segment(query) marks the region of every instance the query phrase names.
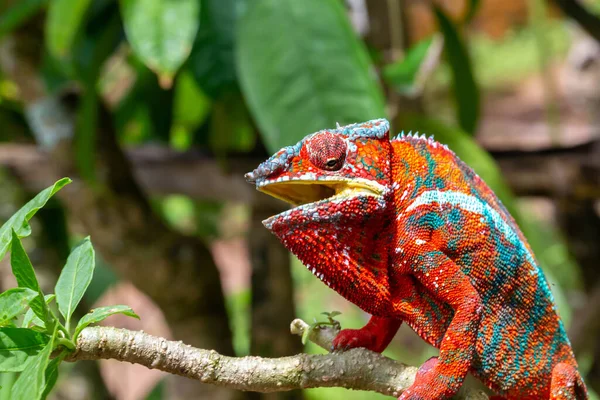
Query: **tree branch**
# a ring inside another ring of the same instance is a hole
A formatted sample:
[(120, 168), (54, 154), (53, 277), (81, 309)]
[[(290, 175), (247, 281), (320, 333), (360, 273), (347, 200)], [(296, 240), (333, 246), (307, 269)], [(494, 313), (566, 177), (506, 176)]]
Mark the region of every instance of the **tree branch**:
[[(112, 359), (133, 363), (200, 381), (204, 383), (245, 391), (274, 392), (321, 387), (343, 387), (352, 389), (373, 391), (392, 396), (399, 396), (414, 380), (417, 368), (404, 365), (386, 357), (365, 349), (353, 349), (345, 352), (322, 355), (299, 354), (294, 356), (277, 358), (247, 357), (228, 357), (214, 351), (195, 348), (180, 342), (171, 341), (144, 333), (109, 327), (94, 327), (84, 329), (78, 338), (76, 351), (67, 357), (66, 361)], [(311, 331), (309, 338), (321, 347), (329, 348), (337, 330), (326, 327)], [(456, 399), (482, 400), (488, 398), (483, 392), (470, 389), (459, 394)], [(300, 335), (309, 327), (305, 322), (297, 319), (292, 322), (291, 332)]]

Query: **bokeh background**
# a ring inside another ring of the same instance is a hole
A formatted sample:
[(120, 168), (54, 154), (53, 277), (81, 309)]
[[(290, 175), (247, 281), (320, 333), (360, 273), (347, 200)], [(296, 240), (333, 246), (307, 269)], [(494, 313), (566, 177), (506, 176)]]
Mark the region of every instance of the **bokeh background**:
[[(52, 287), (72, 244), (90, 234), (97, 252), (97, 271), (79, 313), (101, 304), (128, 304), (142, 317), (141, 322), (112, 316), (105, 324), (138, 329), (230, 355), (280, 356), (321, 350), (290, 335), (289, 324), (294, 318), (326, 320), (321, 313), (337, 310), (343, 327), (361, 327), (369, 317), (322, 284), (281, 246), (259, 222), (287, 206), (255, 191), (242, 177), (270, 154), (316, 130), (386, 116), (396, 131), (421, 131), (448, 145), (489, 183), (519, 222), (547, 275), (588, 385), (594, 392), (600, 389), (600, 2), (567, 0), (453, 0), (4, 0), (0, 6), (0, 219), (5, 220), (34, 194), (64, 175), (76, 180), (33, 219), (33, 237), (24, 242), (44, 286)], [(52, 399), (259, 399), (374, 399), (382, 396), (336, 388), (263, 395), (204, 386), (136, 366), (106, 361), (65, 365)], [(437, 353), (404, 325), (385, 354), (415, 366)], [(6, 259), (0, 266), (1, 289), (14, 286)], [(0, 399), (7, 399), (12, 375), (0, 374)]]

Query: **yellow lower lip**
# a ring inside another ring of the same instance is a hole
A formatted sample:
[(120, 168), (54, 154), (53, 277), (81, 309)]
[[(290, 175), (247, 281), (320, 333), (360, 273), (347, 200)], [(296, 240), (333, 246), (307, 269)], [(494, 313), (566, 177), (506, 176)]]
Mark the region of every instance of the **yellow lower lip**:
[(259, 190), (274, 197), (289, 203), (294, 206), (298, 206), (325, 200), (333, 200), (349, 198), (364, 195), (377, 196), (381, 195), (381, 191), (378, 187), (361, 182), (347, 181), (290, 180), (292, 181), (273, 182), (259, 188)]

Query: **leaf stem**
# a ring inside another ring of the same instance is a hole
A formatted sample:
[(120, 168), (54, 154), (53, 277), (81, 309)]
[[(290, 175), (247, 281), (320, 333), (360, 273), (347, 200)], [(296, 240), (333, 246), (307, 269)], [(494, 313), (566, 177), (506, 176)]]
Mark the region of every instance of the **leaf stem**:
[(76, 348), (73, 342), (67, 339), (63, 338), (56, 338), (56, 343), (65, 347), (72, 351), (76, 349)]

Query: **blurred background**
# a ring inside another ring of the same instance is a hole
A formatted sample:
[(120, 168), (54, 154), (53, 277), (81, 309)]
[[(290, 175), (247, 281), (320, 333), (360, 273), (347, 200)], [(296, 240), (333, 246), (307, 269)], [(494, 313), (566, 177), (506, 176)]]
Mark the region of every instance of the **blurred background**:
[[(361, 327), (369, 317), (315, 279), (262, 225), (261, 220), (284, 209), (285, 205), (255, 191), (242, 177), (273, 152), (319, 129), (381, 117), (390, 119), (394, 131), (421, 131), (448, 145), (491, 186), (518, 221), (546, 272), (590, 390), (600, 390), (600, 2), (567, 0), (345, 0), (4, 0), (0, 6), (0, 218), (3, 222), (38, 191), (65, 175), (76, 180), (33, 219), (33, 237), (24, 242), (44, 286), (52, 287), (73, 243), (90, 234), (98, 256), (95, 278), (79, 310), (80, 315), (101, 304), (128, 304), (143, 318), (139, 321), (113, 316), (105, 324), (144, 331), (229, 355), (257, 355), (274, 357), (321, 350), (290, 335), (289, 324), (295, 318), (326, 320), (321, 312), (337, 310), (343, 327)], [(320, 389), (264, 395), (205, 386), (133, 365), (104, 361), (65, 365), (52, 399), (376, 399), (384, 396), (341, 389)], [(404, 325), (385, 354), (415, 366), (437, 353)], [(14, 285), (6, 258), (0, 265), (0, 281), (3, 290)], [(12, 375), (0, 374), (0, 399), (7, 399)]]

